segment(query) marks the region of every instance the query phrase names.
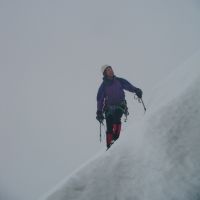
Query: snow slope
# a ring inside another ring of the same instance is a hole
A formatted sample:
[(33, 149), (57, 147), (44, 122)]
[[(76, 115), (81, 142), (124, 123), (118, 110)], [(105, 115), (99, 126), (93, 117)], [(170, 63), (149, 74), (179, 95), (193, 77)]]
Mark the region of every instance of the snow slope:
[(65, 180), (41, 199), (46, 200), (145, 200), (195, 200), (200, 199), (200, 161), (199, 157), (200, 153), (200, 130), (199, 126), (200, 118), (200, 71), (199, 67), (200, 61), (200, 52), (186, 61), (182, 66), (178, 68), (157, 87), (152, 91), (154, 96), (148, 105), (147, 112), (141, 122), (133, 124), (122, 133), (121, 137), (108, 152), (104, 151), (75, 171), (72, 175)]

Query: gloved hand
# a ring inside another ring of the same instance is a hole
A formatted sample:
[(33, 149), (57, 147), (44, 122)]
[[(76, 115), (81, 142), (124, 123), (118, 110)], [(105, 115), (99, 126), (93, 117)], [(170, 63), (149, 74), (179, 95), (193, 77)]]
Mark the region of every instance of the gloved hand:
[(103, 112), (99, 110), (96, 112), (96, 119), (101, 123), (102, 123), (104, 119)]
[(140, 88), (136, 88), (135, 92), (138, 98), (142, 98), (142, 94), (143, 94), (142, 90)]

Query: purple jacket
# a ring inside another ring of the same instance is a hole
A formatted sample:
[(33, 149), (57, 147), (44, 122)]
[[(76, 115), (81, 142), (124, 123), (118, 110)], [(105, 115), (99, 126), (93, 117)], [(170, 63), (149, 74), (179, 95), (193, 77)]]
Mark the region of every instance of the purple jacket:
[(126, 80), (125, 79), (114, 76), (115, 77), (111, 80), (107, 79), (108, 78), (103, 78), (103, 81), (99, 88), (97, 95), (97, 110), (98, 110), (102, 111), (105, 104), (106, 104), (106, 106), (116, 105), (120, 105), (125, 99), (125, 95), (124, 90), (126, 90), (134, 93), (137, 88), (131, 84)]

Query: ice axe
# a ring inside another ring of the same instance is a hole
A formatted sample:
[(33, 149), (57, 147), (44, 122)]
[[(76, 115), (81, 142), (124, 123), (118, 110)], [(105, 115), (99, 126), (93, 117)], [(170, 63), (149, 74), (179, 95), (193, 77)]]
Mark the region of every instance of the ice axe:
[(101, 128), (103, 124), (104, 126), (103, 121), (98, 122), (100, 123), (100, 142), (101, 144), (102, 139), (102, 134), (101, 133), (102, 132)]
[(138, 100), (139, 103), (142, 103), (144, 110), (145, 113), (146, 111), (146, 107), (144, 103), (142, 98), (138, 98), (135, 94), (134, 98), (137, 100)]
[(138, 102), (141, 102), (143, 106), (144, 110), (144, 112), (146, 112), (146, 108), (142, 98), (138, 100), (140, 101)]

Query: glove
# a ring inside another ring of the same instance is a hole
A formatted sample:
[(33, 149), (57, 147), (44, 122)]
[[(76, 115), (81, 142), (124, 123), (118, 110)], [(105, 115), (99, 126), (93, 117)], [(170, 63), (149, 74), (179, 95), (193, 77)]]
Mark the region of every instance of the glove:
[(99, 110), (96, 112), (96, 119), (101, 123), (102, 123), (104, 119), (103, 112)]
[(138, 88), (137, 89), (136, 87), (135, 92), (138, 98), (142, 98), (142, 94), (143, 94), (142, 90)]

